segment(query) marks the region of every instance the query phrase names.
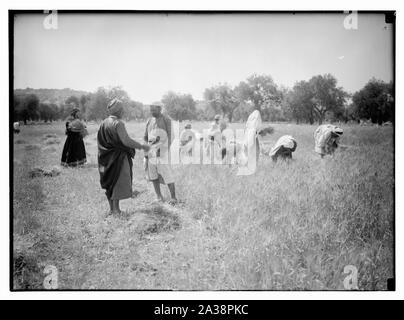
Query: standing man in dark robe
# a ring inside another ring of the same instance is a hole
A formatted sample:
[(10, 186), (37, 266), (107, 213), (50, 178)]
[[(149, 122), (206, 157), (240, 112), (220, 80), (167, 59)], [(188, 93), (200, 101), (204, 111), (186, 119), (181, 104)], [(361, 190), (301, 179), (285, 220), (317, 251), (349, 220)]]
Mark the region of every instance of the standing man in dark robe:
[(101, 187), (106, 190), (106, 194), (110, 207), (111, 213), (120, 213), (119, 200), (130, 198), (132, 197), (132, 168), (133, 164), (132, 159), (135, 155), (135, 149), (142, 149), (147, 152), (150, 149), (148, 145), (139, 143), (129, 137), (124, 124), (121, 119), (124, 113), (123, 102), (118, 99), (114, 99), (108, 104), (107, 111), (110, 116), (103, 121), (99, 129), (97, 137), (98, 149), (98, 162)]

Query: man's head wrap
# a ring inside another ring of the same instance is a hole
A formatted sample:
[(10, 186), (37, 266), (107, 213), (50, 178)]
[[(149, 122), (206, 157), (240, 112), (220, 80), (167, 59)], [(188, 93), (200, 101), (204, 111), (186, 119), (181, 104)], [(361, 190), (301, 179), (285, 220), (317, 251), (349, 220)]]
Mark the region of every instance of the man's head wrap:
[(109, 115), (119, 115), (123, 110), (123, 102), (119, 99), (115, 98), (111, 100), (107, 107), (107, 111)]

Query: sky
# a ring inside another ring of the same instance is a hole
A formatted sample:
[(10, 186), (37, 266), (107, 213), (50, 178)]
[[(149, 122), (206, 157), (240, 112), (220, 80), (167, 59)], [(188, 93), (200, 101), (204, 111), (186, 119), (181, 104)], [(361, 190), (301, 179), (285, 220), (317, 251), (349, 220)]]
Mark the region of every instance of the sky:
[(352, 93), (360, 89), (373, 77), (386, 81), (393, 80), (393, 38), (392, 25), (385, 23), (383, 14), (358, 14), (357, 29), (346, 29), (343, 22), (347, 15), (342, 13), (324, 14), (289, 14), (197, 14), (57, 14), (57, 29), (46, 29), (43, 24), (47, 14), (18, 14), (14, 21), (14, 88), (68, 88), (94, 92), (99, 86), (120, 86), (127, 91), (132, 100), (148, 103), (159, 100), (168, 91), (191, 95), (196, 99), (202, 99), (205, 88), (224, 83), (234, 86), (254, 73), (270, 75), (279, 86), (292, 87), (297, 81), (310, 79), (314, 75), (330, 73), (337, 78), (339, 86)]

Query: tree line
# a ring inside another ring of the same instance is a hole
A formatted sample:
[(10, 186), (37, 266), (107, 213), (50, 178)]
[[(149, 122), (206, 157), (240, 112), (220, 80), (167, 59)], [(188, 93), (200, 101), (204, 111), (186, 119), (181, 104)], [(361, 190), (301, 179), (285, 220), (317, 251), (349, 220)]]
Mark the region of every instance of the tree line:
[[(36, 94), (30, 89), (28, 93), (23, 90), (19, 90), (14, 93), (13, 101), (14, 121), (22, 121), (26, 124), (29, 121), (39, 121), (50, 122), (58, 120), (65, 120), (70, 114), (73, 108), (79, 108), (81, 112), (81, 116), (86, 120), (101, 120), (107, 116), (106, 111), (107, 105), (112, 98), (118, 97), (125, 102), (125, 114), (126, 120), (143, 120), (146, 116), (145, 112), (146, 107), (142, 103), (131, 100), (126, 92), (120, 87), (115, 87), (109, 88), (99, 87), (95, 93), (84, 93), (68, 96), (63, 102), (50, 102), (46, 97), (41, 101)], [(53, 95), (58, 90), (51, 90)]]
[[(294, 121), (298, 123), (322, 123), (326, 121), (357, 121), (364, 119), (381, 124), (387, 121), (394, 122), (394, 86), (392, 82), (388, 83), (373, 78), (360, 90), (351, 95), (338, 85), (337, 80), (332, 74), (317, 75), (308, 80), (296, 82), (292, 88), (279, 87), (270, 76), (253, 74), (244, 81), (233, 87), (225, 83), (218, 84), (204, 90), (202, 100), (196, 100), (189, 94), (182, 94), (169, 91), (161, 99), (167, 113), (175, 120), (211, 120), (215, 114), (220, 114), (230, 122), (237, 121), (245, 121), (250, 113), (254, 110), (259, 110), (264, 121)], [(63, 102), (51, 102), (44, 99), (40, 100), (35, 93), (19, 90), (14, 92), (14, 121), (46, 121), (63, 120), (68, 117), (73, 107), (80, 108), (82, 117), (87, 120), (100, 120), (106, 117), (106, 107), (111, 98), (118, 97), (125, 102), (125, 114), (126, 120), (143, 120), (148, 117), (147, 106), (140, 102), (131, 100), (127, 92), (120, 87), (101, 87), (92, 93), (81, 92), (68, 96)]]

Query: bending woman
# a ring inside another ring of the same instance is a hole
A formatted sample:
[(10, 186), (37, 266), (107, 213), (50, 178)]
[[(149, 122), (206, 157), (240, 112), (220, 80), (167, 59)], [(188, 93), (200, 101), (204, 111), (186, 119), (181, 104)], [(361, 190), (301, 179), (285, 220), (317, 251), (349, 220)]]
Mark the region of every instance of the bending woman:
[(315, 147), (315, 152), (319, 154), (322, 158), (326, 155), (333, 155), (335, 151), (338, 147), (340, 139), (343, 133), (342, 129), (336, 126), (330, 124), (326, 124), (318, 127), (314, 133)]
[(274, 146), (270, 151), (268, 155), (271, 157), (274, 162), (276, 162), (278, 158), (279, 158), (283, 159), (281, 160), (292, 159), (292, 153), (296, 150), (297, 146), (297, 142), (296, 141), (292, 136), (288, 135), (283, 135), (285, 136), (280, 137)]

